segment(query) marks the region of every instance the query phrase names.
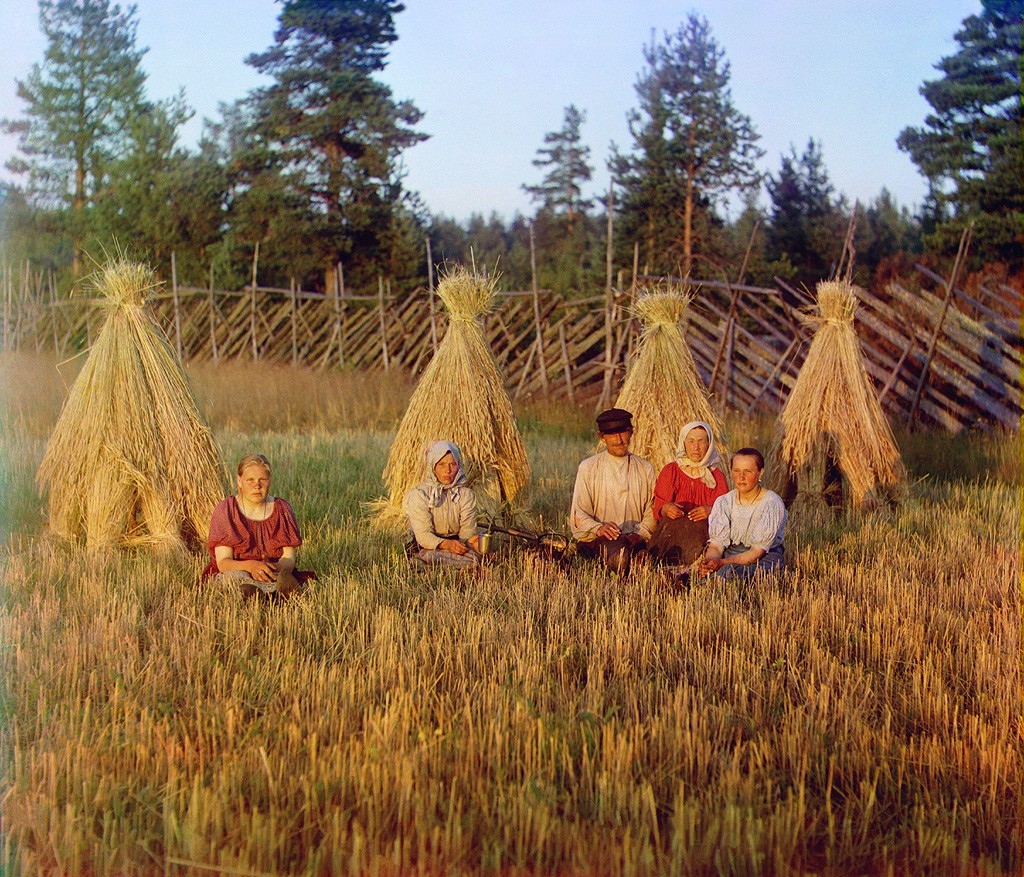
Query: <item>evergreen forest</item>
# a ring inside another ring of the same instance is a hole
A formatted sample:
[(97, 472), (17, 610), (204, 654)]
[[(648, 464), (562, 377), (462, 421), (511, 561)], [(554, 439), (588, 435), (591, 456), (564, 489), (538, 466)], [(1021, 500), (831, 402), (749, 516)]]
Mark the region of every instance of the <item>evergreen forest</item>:
[[(812, 135), (765, 172), (756, 121), (734, 104), (728, 59), (708, 20), (694, 13), (645, 48), (628, 119), (630, 143), (612, 147), (606, 163), (613, 183), (608, 192), (593, 191), (594, 151), (587, 141), (585, 96), (565, 107), (562, 122), (536, 145), (534, 178), (521, 181), (532, 207), (530, 215), (475, 214), (463, 220), (437, 213), (405, 184), (402, 156), (424, 139), (423, 113), (412, 100), (397, 99), (382, 79), (403, 5), (395, 0), (284, 0), (272, 43), (245, 59), (269, 83), (222, 107), (219, 118), (207, 120), (196, 148), (182, 146), (180, 132), (193, 113), (182, 94), (164, 101), (148, 97), (136, 7), (105, 0), (39, 0), (46, 52), (16, 83), (24, 114), (0, 122), (19, 144), (0, 186), (0, 259), (53, 270), (65, 291), (88, 269), (88, 257), (123, 245), (168, 279), (172, 268), (184, 282), (236, 289), (248, 282), (255, 253), (262, 285), (323, 290), (341, 264), (349, 287), (374, 289), (381, 275), (399, 295), (429, 282), (431, 262), (468, 261), (500, 267), (502, 287), (527, 290), (533, 283), (571, 297), (603, 289), (611, 278), (637, 273), (812, 285), (836, 269), (855, 210), (856, 281), (867, 286), (910, 275), (914, 264), (948, 265), (968, 224), (974, 229), (967, 271), (1013, 283), (1022, 273), (1021, 24), (1024, 0), (985, 0), (953, 36), (956, 50), (935, 62), (936, 76), (919, 87), (931, 110), (923, 120), (910, 119), (897, 140), (927, 181), (927, 198), (915, 214), (883, 188), (869, 203), (853, 205), (832, 183), (820, 143)], [(730, 217), (722, 207), (727, 198), (744, 206)]]

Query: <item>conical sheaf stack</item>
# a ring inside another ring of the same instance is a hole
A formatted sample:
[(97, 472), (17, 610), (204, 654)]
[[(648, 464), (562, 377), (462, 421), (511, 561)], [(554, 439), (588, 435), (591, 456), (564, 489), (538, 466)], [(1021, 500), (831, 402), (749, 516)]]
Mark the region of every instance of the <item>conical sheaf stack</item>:
[(688, 421), (701, 420), (713, 428), (717, 452), (725, 460), (727, 453), (720, 423), (711, 407), (707, 391), (684, 339), (679, 325), (693, 296), (685, 286), (662, 284), (640, 292), (632, 309), (644, 326), (635, 358), (628, 372), (615, 406), (633, 413), (634, 433), (630, 446), (631, 451), (649, 460), (658, 470), (674, 459), (680, 430)]
[(818, 315), (804, 318), (816, 329), (809, 351), (780, 417), (779, 456), (786, 477), (792, 481), (803, 470), (823, 471), (829, 462), (836, 464), (849, 487), (853, 505), (860, 506), (869, 492), (879, 487), (891, 490), (904, 484), (905, 472), (893, 434), (874, 392), (865, 368), (858, 337), (853, 324), (856, 307), (856, 297), (853, 286), (845, 279), (820, 282), (817, 287)]
[(36, 476), (41, 488), (49, 487), (49, 526), (62, 537), (85, 540), (91, 548), (141, 544), (179, 546), (184, 542), (196, 548), (205, 541), (213, 508), (224, 495), (223, 463), (209, 428), (201, 414), (175, 354), (144, 305), (146, 293), (157, 285), (149, 267), (118, 258), (101, 267), (93, 281), (109, 314), (62, 409)]
[(425, 446), (436, 440), (450, 440), (461, 447), (468, 482), (475, 491), (480, 507), (493, 510), (516, 499), (528, 483), (530, 472), (525, 450), (501, 374), (483, 331), (481, 318), (493, 305), (493, 281), (458, 266), (448, 269), (439, 282), (437, 292), (449, 312), (449, 327), (435, 354), (420, 379), (395, 437), (383, 475), (390, 496), (376, 507), (378, 523), (395, 524), (405, 519), (403, 503), (406, 492), (426, 477), (424, 469)]

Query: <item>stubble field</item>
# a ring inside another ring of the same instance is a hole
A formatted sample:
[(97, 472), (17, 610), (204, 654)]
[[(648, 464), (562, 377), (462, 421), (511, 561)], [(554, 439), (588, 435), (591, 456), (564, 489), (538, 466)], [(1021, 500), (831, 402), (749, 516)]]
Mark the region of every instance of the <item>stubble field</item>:
[[(1020, 872), (1020, 447), (1018, 435), (900, 436), (912, 483), (907, 501), (894, 513), (793, 519), (787, 533), (788, 573), (770, 585), (744, 591), (729, 583), (700, 583), (672, 595), (646, 570), (622, 583), (581, 562), (567, 574), (520, 552), (500, 561), (485, 578), (411, 571), (396, 539), (367, 526), (359, 504), (381, 494), (380, 471), (410, 388), (402, 378), (207, 366), (190, 372), (229, 465), (246, 451), (266, 452), (275, 466), (273, 492), (292, 501), (305, 534), (300, 565), (320, 571), (320, 583), (304, 597), (274, 607), (195, 585), (202, 560), (123, 553), (96, 556), (50, 538), (32, 479), (65, 391), (51, 361), (7, 354), (3, 358), (0, 512), (3, 527), (2, 644), (3, 874), (49, 874), (1015, 874)], [(588, 411), (538, 406), (519, 412), (533, 472), (532, 510), (549, 526), (562, 527), (577, 463), (593, 448)], [(772, 423), (728, 419), (730, 445), (766, 444)]]

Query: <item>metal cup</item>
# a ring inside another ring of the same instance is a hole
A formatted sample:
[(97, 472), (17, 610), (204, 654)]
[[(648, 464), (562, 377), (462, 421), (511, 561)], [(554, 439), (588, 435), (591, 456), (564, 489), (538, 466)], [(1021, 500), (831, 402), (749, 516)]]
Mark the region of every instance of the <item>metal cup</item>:
[(478, 553), (483, 556), (488, 554), (492, 549), (492, 533), (484, 533), (479, 535), (478, 540)]

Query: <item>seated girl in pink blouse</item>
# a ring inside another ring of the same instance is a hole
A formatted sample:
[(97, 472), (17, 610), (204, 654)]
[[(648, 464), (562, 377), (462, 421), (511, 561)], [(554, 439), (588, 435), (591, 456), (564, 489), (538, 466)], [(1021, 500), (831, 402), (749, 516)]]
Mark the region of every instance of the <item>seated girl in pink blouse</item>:
[(246, 597), (259, 591), (286, 596), (317, 576), (313, 572), (295, 570), (296, 549), (302, 542), (294, 512), (285, 500), (269, 495), (271, 467), (266, 457), (258, 454), (244, 456), (238, 465), (237, 493), (220, 502), (213, 512), (207, 544), (211, 559), (203, 573), (203, 579), (212, 579), (215, 583), (237, 585)]

